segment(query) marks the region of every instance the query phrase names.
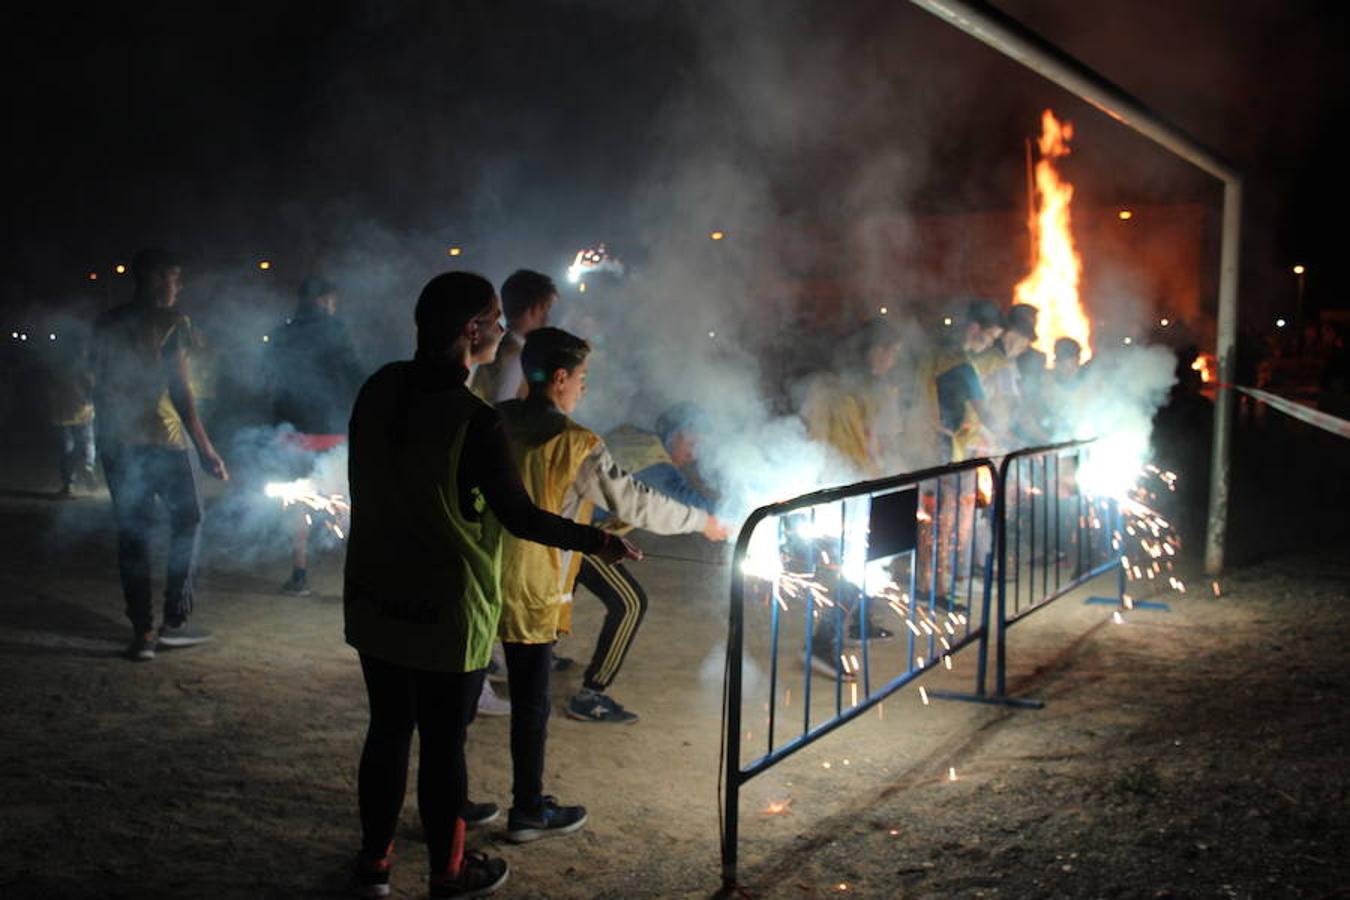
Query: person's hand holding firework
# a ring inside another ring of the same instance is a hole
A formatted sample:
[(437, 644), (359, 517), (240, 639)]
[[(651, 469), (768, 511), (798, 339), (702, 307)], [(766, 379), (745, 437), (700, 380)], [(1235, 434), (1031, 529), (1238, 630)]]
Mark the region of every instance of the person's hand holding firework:
[(639, 561), (644, 557), (641, 549), (627, 539), (615, 534), (609, 533), (604, 547), (595, 554), (599, 559), (608, 564), (616, 563), (624, 560)]
[(729, 530), (726, 525), (719, 520), (710, 513), (701, 534), (709, 541), (718, 542), (726, 541), (729, 537)]

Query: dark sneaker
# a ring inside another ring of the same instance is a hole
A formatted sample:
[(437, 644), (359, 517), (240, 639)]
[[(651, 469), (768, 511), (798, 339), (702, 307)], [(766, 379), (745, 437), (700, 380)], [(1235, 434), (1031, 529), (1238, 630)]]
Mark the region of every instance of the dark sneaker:
[(161, 627), (158, 636), (158, 645), (170, 648), (178, 648), (191, 646), (212, 640), (212, 633), (183, 622), (182, 624), (174, 626), (165, 625)]
[(465, 854), (462, 870), (458, 878), (450, 878), (444, 875), (433, 875), (429, 880), (429, 896), (435, 900), (446, 898), (469, 898), (487, 896), (497, 891), (508, 879), (510, 871), (508, 863), (504, 859), (488, 857), (479, 852)]
[(461, 817), (465, 822), (467, 827), (478, 827), (491, 823), (499, 818), (500, 810), (497, 804), (491, 803), (477, 803), (467, 800), (461, 812)]
[(877, 642), (886, 641), (894, 638), (894, 632), (878, 624), (869, 617), (863, 639), (859, 639), (856, 625), (850, 627), (846, 641), (850, 644), (859, 644), (863, 640)]
[(544, 796), (542, 810), (536, 814), (527, 815), (514, 808), (509, 813), (507, 839), (514, 843), (528, 843), (539, 839), (570, 834), (582, 828), (588, 820), (587, 812), (583, 806), (560, 806), (554, 796)]
[(126, 651), (126, 656), (129, 660), (140, 662), (154, 660), (157, 642), (157, 634), (154, 630), (141, 633), (135, 633)]
[(311, 592), (307, 584), (307, 577), (303, 575), (293, 575), (280, 587), (280, 593), (292, 596), (303, 597), (310, 596)]
[(371, 859), (362, 852), (353, 866), (352, 877), (355, 895), (361, 898), (376, 898), (389, 896), (390, 892), (391, 857), (387, 855), (377, 860)]
[(969, 612), (969, 608), (952, 594), (944, 594), (938, 596), (933, 602), (933, 611), (943, 613), (952, 613), (961, 614)]
[(572, 657), (559, 656), (555, 656), (553, 660), (553, 670), (559, 672), (565, 671), (570, 669), (574, 666), (575, 661)]
[(605, 694), (592, 691), (582, 691), (571, 698), (565, 712), (568, 717), (579, 721), (606, 722), (620, 724), (630, 724), (636, 722), (639, 718), (638, 714), (629, 711)]

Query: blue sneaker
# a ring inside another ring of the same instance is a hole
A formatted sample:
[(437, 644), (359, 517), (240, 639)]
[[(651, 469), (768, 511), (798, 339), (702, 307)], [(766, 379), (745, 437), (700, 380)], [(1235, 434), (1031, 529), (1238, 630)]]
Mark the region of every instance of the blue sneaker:
[(628, 710), (605, 694), (596, 691), (584, 689), (570, 699), (565, 713), (569, 718), (582, 721), (628, 724), (636, 722), (639, 718), (638, 714)]
[(583, 806), (560, 806), (554, 796), (545, 796), (540, 811), (534, 814), (526, 814), (514, 808), (510, 811), (506, 838), (513, 843), (528, 843), (542, 838), (566, 835), (581, 829), (589, 818)]

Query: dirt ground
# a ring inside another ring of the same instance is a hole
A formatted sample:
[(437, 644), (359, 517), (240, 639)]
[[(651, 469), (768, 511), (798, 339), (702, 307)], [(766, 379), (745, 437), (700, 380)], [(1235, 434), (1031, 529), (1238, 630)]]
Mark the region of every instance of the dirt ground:
[[(1029, 619), (1010, 634), (1012, 694), (1045, 700), (1041, 711), (920, 699), (915, 686), (749, 783), (742, 797), (741, 897), (1350, 897), (1350, 841), (1347, 837), (1350, 543), (1232, 571), (1216, 599), (1201, 579), (1167, 611), (1134, 612), (1122, 625), (1075, 593)], [(364, 695), (354, 653), (341, 642), (340, 557), (330, 553), (315, 565), (316, 595), (294, 600), (274, 591), (287, 572), (284, 553), (242, 558), (220, 524), (209, 525), (196, 622), (215, 630), (218, 640), (137, 666), (118, 657), (126, 639), (106, 496), (63, 502), (13, 488), (0, 500), (0, 897), (311, 897), (339, 895), (357, 838), (354, 777), (365, 721)], [(719, 890), (717, 768), (727, 569), (718, 566), (651, 558), (637, 569), (653, 606), (614, 695), (643, 716), (630, 728), (553, 719), (546, 786), (565, 801), (587, 804), (592, 823), (576, 836), (523, 847), (509, 846), (491, 826), (471, 841), (508, 858), (514, 871), (503, 896), (526, 898), (709, 897)], [(481, 718), (470, 731), (470, 781), (475, 799), (510, 802), (506, 720)], [(410, 790), (394, 876), (395, 896), (421, 896), (426, 865)], [(559, 652), (584, 659), (600, 620), (600, 603), (583, 595), (576, 610), (577, 633)], [(922, 683), (968, 687), (975, 661), (967, 650), (952, 673)], [(701, 548), (684, 542), (648, 542), (659, 553), (690, 556)], [(555, 695), (564, 699), (579, 680), (575, 670), (559, 676)]]

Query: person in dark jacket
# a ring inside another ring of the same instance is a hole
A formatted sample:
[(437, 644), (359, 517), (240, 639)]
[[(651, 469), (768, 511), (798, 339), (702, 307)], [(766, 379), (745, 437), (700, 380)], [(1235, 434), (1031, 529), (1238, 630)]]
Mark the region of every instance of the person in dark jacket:
[(467, 806), (466, 730), (473, 718), (502, 610), (502, 528), (519, 539), (600, 556), (610, 562), (642, 555), (624, 539), (538, 509), (523, 487), (499, 413), (466, 387), (470, 365), (492, 360), (502, 336), (500, 303), (490, 282), (471, 272), (449, 272), (430, 280), (416, 305), (418, 344), (415, 359), (385, 365), (361, 387), (350, 422), (349, 476), (353, 513), (344, 575), (345, 640), (358, 651), (368, 693), (370, 720), (357, 777), (363, 843), (354, 872), (362, 896), (387, 896), (393, 840), (404, 795), (413, 729), (420, 733), (418, 803), (430, 865), (431, 898), (483, 896), (504, 883), (510, 870), (504, 860), (465, 852), (465, 813)]
[[(270, 342), (267, 363), (275, 421), (288, 429), (282, 433), (291, 478), (310, 477), (317, 457), (344, 443), (352, 404), (365, 374), (345, 324), (336, 315), (338, 296), (337, 286), (323, 278), (309, 277), (300, 285), (295, 312)], [(316, 522), (303, 506), (296, 506), (292, 543), (293, 571), (280, 590), (294, 596), (308, 596), (307, 565), (309, 544)]]

